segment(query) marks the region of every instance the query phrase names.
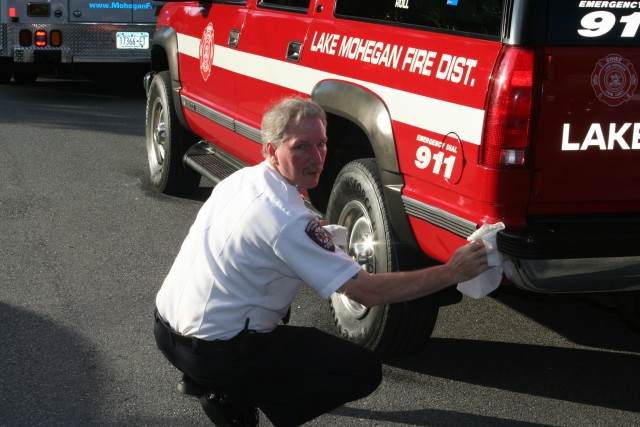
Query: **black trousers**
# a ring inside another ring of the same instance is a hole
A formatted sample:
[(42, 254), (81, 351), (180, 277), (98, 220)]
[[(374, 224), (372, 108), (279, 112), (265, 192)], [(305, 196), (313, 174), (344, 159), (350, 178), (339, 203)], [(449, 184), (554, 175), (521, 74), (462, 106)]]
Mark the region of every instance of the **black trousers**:
[(271, 333), (253, 333), (245, 331), (230, 340), (209, 342), (195, 339), (181, 339), (156, 315), (154, 334), (158, 347), (172, 365), (196, 381), (214, 390), (224, 390), (232, 402), (245, 407), (258, 407), (276, 427), (297, 426), (347, 403), (367, 396), (379, 386), (382, 376), (381, 362), (373, 352), (358, 345), (314, 328), (280, 325)]

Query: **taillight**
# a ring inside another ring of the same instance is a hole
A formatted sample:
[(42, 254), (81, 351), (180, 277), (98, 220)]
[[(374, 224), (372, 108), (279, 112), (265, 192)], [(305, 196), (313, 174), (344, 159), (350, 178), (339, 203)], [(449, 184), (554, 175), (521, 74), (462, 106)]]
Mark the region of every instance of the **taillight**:
[(62, 42), (62, 35), (60, 30), (51, 30), (50, 33), (50, 42), (51, 46), (56, 47), (57, 47), (61, 46)]
[(36, 30), (35, 33), (35, 45), (38, 47), (45, 47), (47, 44), (47, 34), (45, 30)]
[(24, 47), (28, 47), (32, 45), (32, 35), (31, 31), (26, 29), (22, 29), (19, 33), (19, 40), (20, 46)]
[(535, 56), (533, 51), (509, 47), (505, 47), (502, 56), (497, 72), (492, 81), (484, 130), (484, 135), (480, 163), (488, 167), (501, 168), (524, 166), (526, 162), (526, 157), (530, 136)]

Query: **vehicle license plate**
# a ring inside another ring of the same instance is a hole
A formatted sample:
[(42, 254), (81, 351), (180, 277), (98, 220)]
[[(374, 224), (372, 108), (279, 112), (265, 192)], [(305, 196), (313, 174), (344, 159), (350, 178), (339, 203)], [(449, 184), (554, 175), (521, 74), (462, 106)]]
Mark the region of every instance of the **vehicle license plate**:
[(149, 33), (145, 32), (117, 32), (116, 36), (117, 44), (117, 49), (149, 49)]

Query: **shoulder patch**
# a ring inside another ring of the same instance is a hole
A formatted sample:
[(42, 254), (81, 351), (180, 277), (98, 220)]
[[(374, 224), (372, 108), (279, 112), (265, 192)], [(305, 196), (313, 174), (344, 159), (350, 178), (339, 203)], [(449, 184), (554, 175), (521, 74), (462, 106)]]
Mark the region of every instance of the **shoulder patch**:
[(312, 220), (308, 222), (308, 223), (305, 229), (306, 234), (310, 237), (311, 240), (326, 250), (331, 252), (335, 252), (335, 246), (331, 239), (329, 234), (322, 226), (319, 221)]

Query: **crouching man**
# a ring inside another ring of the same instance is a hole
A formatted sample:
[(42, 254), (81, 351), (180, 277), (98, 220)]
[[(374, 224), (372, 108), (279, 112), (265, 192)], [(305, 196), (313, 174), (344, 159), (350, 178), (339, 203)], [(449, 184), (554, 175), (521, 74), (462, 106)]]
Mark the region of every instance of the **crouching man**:
[(265, 113), (262, 124), (264, 162), (240, 170), (218, 184), (198, 214), (156, 299), (155, 337), (158, 347), (169, 361), (184, 374), (182, 386), (188, 392), (201, 395), (202, 408), (216, 425), (258, 425), (257, 407), (276, 426), (297, 426), (346, 403), (367, 396), (377, 388), (381, 380), (381, 363), (373, 352), (353, 343), (315, 329), (281, 324), (302, 283), (306, 283), (325, 299), (336, 291), (368, 307), (416, 299), (476, 276), (488, 268), (482, 241), (461, 246), (446, 264), (409, 272), (370, 274), (333, 243), (316, 216), (306, 208), (301, 194), (318, 184), (327, 152), (326, 119), (324, 111), (315, 102), (296, 97), (283, 99)]

